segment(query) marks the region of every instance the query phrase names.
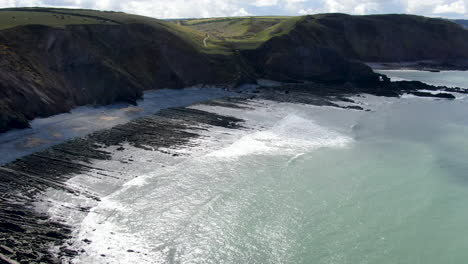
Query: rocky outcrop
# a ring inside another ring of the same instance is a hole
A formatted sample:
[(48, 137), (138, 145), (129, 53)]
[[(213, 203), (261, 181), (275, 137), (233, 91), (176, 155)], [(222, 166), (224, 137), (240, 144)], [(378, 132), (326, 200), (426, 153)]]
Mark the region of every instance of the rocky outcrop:
[(80, 25), (68, 26), (64, 29), (33, 25), (18, 27), (0, 31), (0, 132), (13, 128), (27, 127), (30, 119), (68, 111), (76, 106), (88, 104), (107, 104), (118, 101), (133, 102), (140, 97), (144, 89), (180, 88), (197, 84), (223, 84), (235, 82), (238, 76), (233, 65), (227, 57), (218, 55), (209, 56), (198, 51), (186, 41), (168, 31), (142, 24), (128, 24), (124, 25)]
[[(391, 97), (399, 97), (405, 94), (411, 94), (420, 97), (428, 97), (442, 99), (453, 99), (457, 98), (452, 93), (468, 94), (468, 89), (442, 86), (433, 86), (417, 81), (407, 81), (391, 82), (387, 79), (377, 83), (337, 83), (333, 84), (327, 83), (316, 83), (312, 82), (302, 83), (292, 83), (274, 87), (260, 87), (258, 93), (259, 98), (270, 100), (285, 102), (311, 104), (322, 106), (324, 105), (328, 106), (341, 107), (335, 101), (353, 102), (347, 97), (361, 94), (371, 94), (376, 96)], [(343, 108), (355, 108), (355, 106), (348, 107)]]

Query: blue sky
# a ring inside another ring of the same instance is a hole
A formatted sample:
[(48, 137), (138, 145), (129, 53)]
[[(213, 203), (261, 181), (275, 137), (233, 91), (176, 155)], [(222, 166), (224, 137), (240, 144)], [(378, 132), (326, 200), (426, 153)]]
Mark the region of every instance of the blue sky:
[(0, 7), (44, 6), (55, 7), (87, 8), (94, 9), (121, 11), (160, 18), (212, 17), (228, 16), (269, 15), (298, 15), (331, 12), (339, 12), (353, 14), (398, 13), (407, 13), (438, 17), (461, 18), (468, 18), (468, 0), (0, 0)]

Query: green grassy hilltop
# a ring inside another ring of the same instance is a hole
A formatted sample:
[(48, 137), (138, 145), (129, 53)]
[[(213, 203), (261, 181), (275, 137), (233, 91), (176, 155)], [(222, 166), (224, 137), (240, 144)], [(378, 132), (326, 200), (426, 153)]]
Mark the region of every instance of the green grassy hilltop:
[(193, 29), (198, 31), (203, 32), (209, 36), (209, 43), (228, 47), (234, 49), (254, 49), (266, 41), (274, 37), (289, 33), (302, 18), (303, 17), (278, 17), (273, 16), (269, 17), (240, 17), (222, 18), (175, 20), (176, 23)]
[[(421, 39), (417, 37), (420, 32), (426, 35), (437, 34), (443, 34), (448, 29), (453, 31), (455, 24), (448, 20), (428, 18), (420, 16), (402, 15), (383, 15), (351, 16), (343, 14), (321, 14), (306, 16), (286, 17), (280, 16), (238, 17), (192, 19), (159, 20), (154, 18), (117, 12), (76, 9), (44, 8), (10, 8), (8, 9), (0, 9), (0, 30), (27, 25), (43, 25), (52, 27), (63, 28), (72, 25), (102, 25), (143, 24), (173, 33), (203, 53), (214, 54), (232, 54), (234, 50), (249, 50), (258, 48), (264, 43), (276, 37), (287, 35), (292, 31), (300, 29), (304, 35), (313, 36), (315, 44), (325, 43), (332, 46), (344, 41), (356, 46), (356, 51), (361, 56), (370, 49), (367, 45), (370, 36), (380, 44), (393, 34), (404, 34), (403, 42), (416, 42)], [(425, 25), (426, 29), (433, 31), (428, 33), (421, 29), (421, 25)], [(366, 45), (357, 46), (366, 41)]]
[[(55, 27), (60, 27), (62, 28), (68, 25), (85, 24), (103, 24), (108, 23), (112, 24), (114, 23), (102, 17), (96, 16), (85, 16), (75, 15), (80, 11), (40, 8), (15, 8), (13, 9), (0, 9), (0, 30), (20, 26), (32, 24), (37, 24)], [(102, 12), (92, 11), (88, 11), (91, 13), (97, 14)]]
[[(354, 16), (336, 13), (338, 14), (321, 14), (292, 17), (238, 17), (172, 20), (171, 22), (205, 33), (205, 36), (209, 36), (208, 43), (214, 46), (224, 46), (229, 48), (242, 50), (255, 49), (275, 37), (279, 37), (293, 33), (295, 35), (308, 40), (308, 45), (325, 45), (346, 53), (346, 55), (360, 59), (378, 59), (380, 53), (394, 49), (398, 52), (403, 53), (402, 49), (408, 48), (408, 53), (418, 55), (415, 49), (424, 49), (428, 39), (432, 45), (436, 41), (450, 42), (459, 40), (459, 36), (466, 33), (460, 30), (461, 28), (450, 20), (431, 18), (413, 15), (399, 15), (395, 14)], [(445, 48), (444, 44), (440, 43), (439, 47)], [(400, 56), (402, 61), (405, 56)], [(386, 48), (385, 43), (390, 44)]]

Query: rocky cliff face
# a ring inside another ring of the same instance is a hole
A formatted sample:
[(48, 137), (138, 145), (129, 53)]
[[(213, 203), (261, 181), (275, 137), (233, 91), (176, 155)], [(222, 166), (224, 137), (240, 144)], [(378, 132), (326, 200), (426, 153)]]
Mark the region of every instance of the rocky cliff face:
[(291, 31), (286, 34), (272, 38), (264, 43), (257, 49), (243, 52), (262, 77), (281, 80), (308, 80), (324, 82), (376, 82), (380, 77), (372, 73), (371, 69), (363, 65), (362, 62), (389, 62), (393, 63), (406, 62), (431, 61), (431, 65), (455, 68), (468, 67), (468, 31), (457, 24), (447, 20), (408, 15), (388, 15), (354, 16), (342, 14), (323, 14), (304, 17), (297, 22)]
[(13, 128), (28, 127), (28, 120), (40, 116), (46, 116), (67, 111), (76, 106), (88, 104), (107, 104), (117, 101), (134, 101), (142, 95), (142, 91), (146, 89), (171, 88), (180, 88), (197, 84), (221, 84), (235, 82), (238, 77), (230, 67), (235, 67), (228, 58), (218, 55), (209, 56), (201, 53), (184, 41), (167, 31), (141, 24), (130, 24), (126, 25), (84, 25), (68, 26), (63, 29), (31, 25), (0, 31), (0, 132)]
[(259, 48), (255, 50), (248, 50), (243, 53), (256, 70), (260, 77), (270, 79), (281, 81), (301, 81), (305, 80), (310, 81), (330, 83), (357, 82), (379, 82), (379, 75), (374, 73), (371, 68), (359, 62), (351, 60), (343, 56), (338, 52), (326, 46), (316, 44), (312, 42), (304, 36), (304, 32), (298, 30), (294, 30), (288, 34), (274, 38), (264, 44)]
[(468, 31), (457, 24), (447, 20), (408, 15), (387, 15), (353, 16), (342, 14), (323, 14), (325, 15), (307, 16), (294, 28), (307, 42), (334, 50), (348, 58), (369, 62), (398, 62), (428, 60), (443, 62), (468, 61)]

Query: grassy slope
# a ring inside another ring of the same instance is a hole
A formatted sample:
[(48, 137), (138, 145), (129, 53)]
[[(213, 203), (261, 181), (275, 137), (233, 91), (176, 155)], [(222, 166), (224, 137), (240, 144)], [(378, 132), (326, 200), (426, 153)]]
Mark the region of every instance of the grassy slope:
[[(83, 24), (124, 24), (139, 23), (149, 25), (160, 30), (166, 30), (178, 36), (202, 53), (230, 55), (234, 50), (254, 49), (274, 37), (287, 34), (296, 28), (298, 24), (302, 24), (302, 30), (307, 30), (307, 34), (316, 35), (317, 43), (328, 39), (336, 39), (337, 27), (360, 24), (356, 27), (365, 29), (366, 25), (376, 25), (380, 27), (386, 27), (390, 22), (398, 24), (401, 20), (401, 26), (410, 30), (414, 25), (424, 23), (436, 30), (440, 28), (454, 26), (448, 20), (434, 19), (418, 16), (404, 16), (400, 18), (396, 15), (349, 16), (341, 14), (321, 14), (305, 17), (238, 17), (195, 19), (184, 19), (165, 21), (143, 16), (133, 15), (120, 12), (107, 12), (91, 10), (77, 9), (31, 8), (16, 8), (11, 9), (0, 9), (0, 30), (17, 26), (32, 24), (39, 24), (56, 27), (64, 27), (68, 25)], [(346, 38), (353, 38), (353, 42), (360, 43), (359, 37), (352, 31), (349, 35), (345, 29), (344, 33)], [(360, 45), (363, 50), (356, 51), (360, 53), (365, 53), (368, 47), (364, 45)], [(206, 48), (203, 41), (208, 36)], [(325, 45), (334, 43), (321, 43)], [(419, 31), (415, 28), (415, 32)]]
[(106, 24), (111, 22), (100, 19), (89, 17), (82, 17), (78, 16), (54, 13), (50, 12), (36, 11), (33, 9), (21, 11), (12, 9), (0, 9), (0, 30), (14, 27), (19, 26), (31, 24), (39, 24), (48, 26), (64, 28), (66, 25), (79, 24)]
[(351, 43), (355, 52), (361, 57), (376, 46), (388, 41), (382, 38), (391, 38), (389, 32), (393, 32), (397, 35), (401, 34), (402, 49), (418, 43), (418, 38), (434, 41), (440, 41), (441, 46), (448, 37), (447, 32), (457, 32), (455, 24), (448, 20), (431, 18), (413, 15), (377, 15), (353, 16), (342, 14), (318, 14), (303, 17), (245, 17), (197, 19), (173, 20), (173, 22), (210, 35), (209, 43), (215, 44), (233, 49), (254, 49), (274, 37), (290, 33), (294, 29), (298, 35), (307, 35), (308, 40), (314, 40), (308, 44), (313, 43), (339, 49), (344, 47), (339, 43), (346, 42)]
[(173, 20), (173, 23), (185, 26), (206, 34), (210, 36), (208, 43), (212, 45), (224, 46), (230, 49), (255, 49), (266, 41), (276, 36), (286, 34), (292, 30), (296, 24), (303, 17), (278, 17), (272, 16), (270, 17), (239, 17), (221, 18), (199, 19)]
[[(201, 52), (211, 54), (223, 54), (227, 55), (232, 53), (233, 49), (254, 49), (266, 41), (276, 36), (288, 33), (302, 17), (246, 17), (228, 18), (194, 19), (165, 21), (143, 16), (127, 14), (120, 12), (108, 12), (91, 10), (79, 9), (41, 8), (10, 8), (8, 9), (0, 9), (0, 30), (25, 25), (37, 24), (63, 28), (69, 25), (88, 24), (124, 24), (139, 23), (149, 25), (158, 29), (169, 31), (180, 37)], [(203, 41), (209, 35), (206, 48)]]

